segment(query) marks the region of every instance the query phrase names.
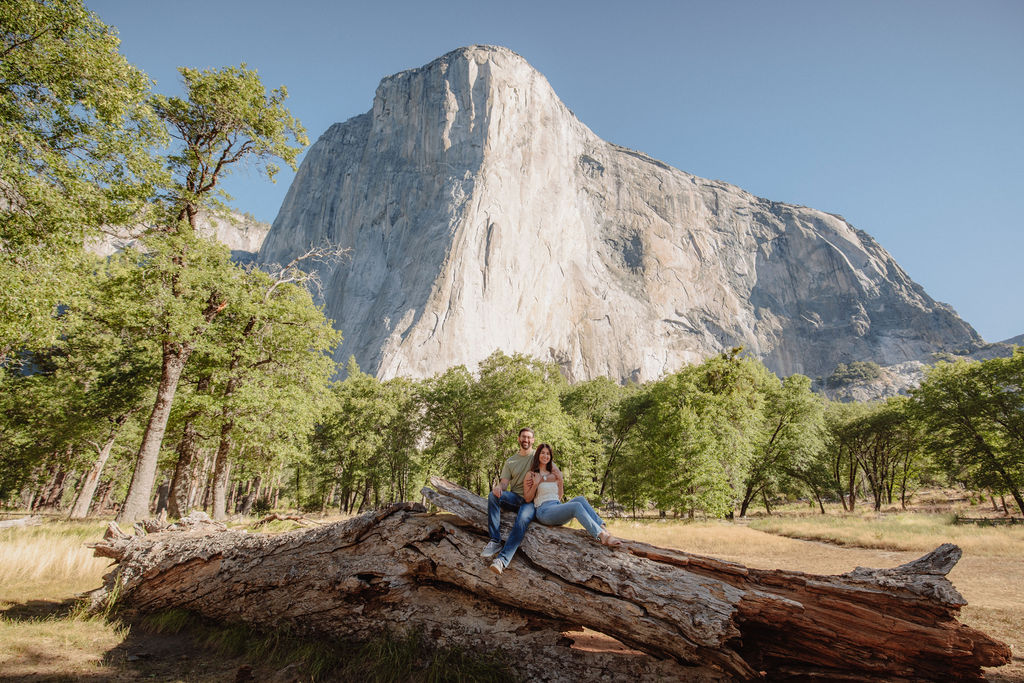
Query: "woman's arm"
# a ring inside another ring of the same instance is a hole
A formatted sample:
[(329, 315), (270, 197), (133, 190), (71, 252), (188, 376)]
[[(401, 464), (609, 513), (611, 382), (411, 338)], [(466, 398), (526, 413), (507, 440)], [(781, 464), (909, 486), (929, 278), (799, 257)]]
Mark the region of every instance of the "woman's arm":
[(537, 489), (538, 483), (538, 478), (534, 472), (528, 472), (524, 480), (524, 500), (527, 502), (533, 502)]

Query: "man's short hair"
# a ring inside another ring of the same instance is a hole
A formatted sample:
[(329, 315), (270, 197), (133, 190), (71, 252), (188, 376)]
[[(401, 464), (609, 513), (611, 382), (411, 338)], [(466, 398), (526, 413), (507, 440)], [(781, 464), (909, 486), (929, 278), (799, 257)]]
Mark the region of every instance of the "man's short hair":
[(524, 427), (519, 430), (518, 435), (519, 436), (521, 436), (523, 432), (530, 432), (532, 436), (533, 434), (534, 436), (534, 431), (532, 428), (528, 427)]

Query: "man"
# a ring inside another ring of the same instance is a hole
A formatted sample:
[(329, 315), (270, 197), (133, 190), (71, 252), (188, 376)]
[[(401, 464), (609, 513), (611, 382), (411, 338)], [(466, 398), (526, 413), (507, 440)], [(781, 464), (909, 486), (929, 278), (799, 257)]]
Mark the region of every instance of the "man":
[[(534, 518), (535, 510), (534, 504), (524, 501), (524, 482), (526, 475), (530, 470), (534, 452), (531, 447), (534, 440), (534, 434), (532, 429), (525, 427), (520, 430), (518, 437), (519, 451), (507, 459), (503, 465), (499, 478), (488, 497), (488, 527), (490, 539), (480, 555), (487, 558), (497, 555), (490, 566), (490, 570), (500, 575), (508, 565), (522, 541), (528, 527)], [(500, 516), (502, 508), (517, 511), (517, 515), (511, 532), (506, 542), (502, 543), (500, 533)]]

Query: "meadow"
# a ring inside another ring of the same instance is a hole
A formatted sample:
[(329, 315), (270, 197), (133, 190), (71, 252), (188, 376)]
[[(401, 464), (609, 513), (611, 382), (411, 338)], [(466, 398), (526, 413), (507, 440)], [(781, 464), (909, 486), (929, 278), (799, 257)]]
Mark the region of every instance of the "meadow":
[[(279, 634), (255, 635), (243, 629), (209, 626), (178, 612), (128, 624), (114, 616), (89, 616), (74, 596), (99, 586), (108, 561), (94, 558), (84, 543), (102, 536), (103, 522), (50, 522), (41, 526), (0, 531), (0, 643), (0, 679), (23, 681), (64, 680), (112, 680), (211, 681), (234, 680), (241, 670), (259, 680), (307, 679), (318, 673), (346, 671), (377, 680), (429, 680), (444, 671), (461, 670), (465, 681), (491, 677), (473, 658), (450, 652), (410, 678), (414, 660), (422, 655), (414, 642), (379, 641), (344, 651), (291, 640)], [(964, 622), (1012, 644), (1015, 656), (1011, 665), (986, 672), (991, 681), (1024, 681), (1024, 562), (1024, 527), (957, 525), (951, 512), (872, 513), (813, 515), (786, 513), (741, 522), (614, 519), (609, 526), (618, 536), (721, 558), (765, 569), (783, 568), (822, 574), (844, 573), (858, 566), (891, 567), (914, 559), (944, 542), (958, 543), (965, 554), (949, 577), (969, 602), (960, 616)], [(294, 527), (276, 522), (270, 533)], [(387, 659), (389, 667), (373, 668)]]

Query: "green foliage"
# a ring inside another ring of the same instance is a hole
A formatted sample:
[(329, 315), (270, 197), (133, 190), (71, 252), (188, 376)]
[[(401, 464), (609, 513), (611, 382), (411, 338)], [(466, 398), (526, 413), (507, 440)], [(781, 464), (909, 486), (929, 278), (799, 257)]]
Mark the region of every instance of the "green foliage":
[(836, 388), (864, 382), (868, 382), (881, 377), (882, 371), (879, 365), (873, 362), (855, 361), (848, 364), (840, 363), (826, 380), (826, 385), (831, 388)]
[(165, 198), (177, 221), (187, 220), (193, 227), (196, 214), (203, 207), (218, 208), (217, 198), (229, 198), (217, 184), (237, 162), (244, 160), (273, 180), (279, 168), (272, 159), (279, 159), (295, 169), (297, 156), (308, 143), (304, 128), (284, 106), (288, 91), (283, 86), (268, 93), (257, 73), (243, 65), (213, 70), (179, 69), (184, 82), (185, 98), (156, 95), (151, 103), (158, 117), (167, 124), (171, 136), (179, 142), (178, 149), (167, 156), (167, 165), (174, 179)]
[(149, 94), (149, 79), (119, 55), (117, 35), (77, 0), (7, 0), (0, 15), (0, 263), (0, 364), (13, 350), (42, 347), (56, 339), (59, 332), (56, 307), (77, 284), (71, 272), (82, 253), (85, 239), (97, 236), (102, 225), (129, 225), (142, 219), (160, 173), (150, 150), (166, 138), (145, 101)]
[(766, 395), (759, 423), (752, 435), (754, 453), (745, 478), (740, 506), (740, 516), (745, 515), (749, 505), (759, 496), (766, 501), (787, 490), (799, 490), (801, 484), (810, 486), (820, 503), (820, 491), (813, 488), (816, 480), (813, 464), (824, 445), (824, 406), (822, 400), (810, 391), (811, 381), (803, 375), (792, 375), (780, 383), (773, 377), (764, 376), (758, 387)]
[(417, 436), (415, 398), (411, 382), (403, 379), (382, 382), (360, 370), (352, 357), (347, 365), (347, 378), (332, 387), (332, 399), (313, 439), (315, 471), (319, 474), (319, 494), (325, 507), (331, 504), (334, 492), (340, 495), (342, 510), (361, 510), (367, 507), (379, 507), (382, 503), (405, 499), (416, 472), (415, 441)]
[(939, 363), (928, 371), (920, 387), (912, 392), (914, 413), (923, 423), (928, 447), (940, 465), (957, 478), (973, 485), (1012, 495), (1020, 510), (1024, 512), (1024, 388), (1024, 347), (1016, 347), (1011, 358), (997, 358), (981, 362), (963, 361), (952, 363)]
[(635, 422), (615, 463), (615, 494), (634, 504), (650, 499), (659, 509), (691, 513), (698, 509), (715, 516), (730, 515), (756, 450), (755, 437), (764, 403), (763, 385), (770, 379), (776, 381), (760, 363), (740, 356), (737, 350), (708, 360), (697, 366), (690, 366), (642, 389), (642, 395), (622, 406), (635, 414), (623, 417), (625, 422)]

